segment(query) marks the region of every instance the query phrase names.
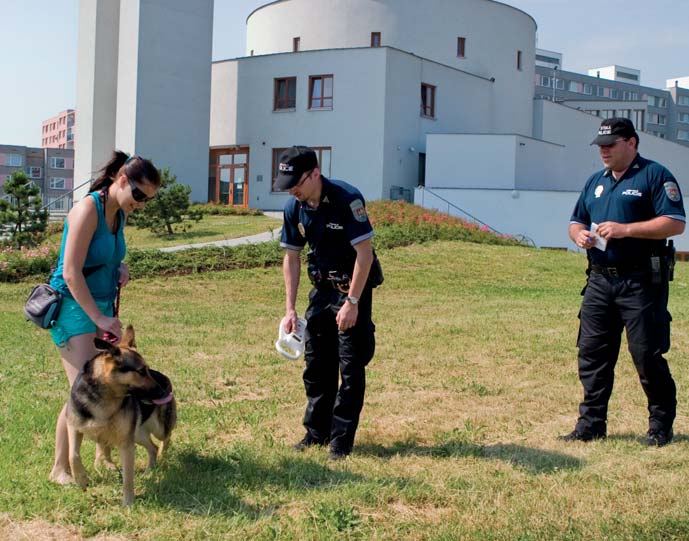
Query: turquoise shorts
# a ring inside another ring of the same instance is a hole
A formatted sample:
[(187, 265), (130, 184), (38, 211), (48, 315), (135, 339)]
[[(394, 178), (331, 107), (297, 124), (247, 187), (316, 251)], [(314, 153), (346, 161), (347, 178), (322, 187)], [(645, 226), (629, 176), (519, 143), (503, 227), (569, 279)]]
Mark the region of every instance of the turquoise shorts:
[[(60, 348), (64, 347), (71, 337), (83, 334), (95, 333), (97, 328), (95, 324), (74, 299), (64, 296), (62, 302), (61, 308), (55, 325), (50, 329), (51, 337), (56, 346)], [(114, 312), (112, 301), (96, 300), (96, 304), (100, 311), (107, 316), (112, 317)]]

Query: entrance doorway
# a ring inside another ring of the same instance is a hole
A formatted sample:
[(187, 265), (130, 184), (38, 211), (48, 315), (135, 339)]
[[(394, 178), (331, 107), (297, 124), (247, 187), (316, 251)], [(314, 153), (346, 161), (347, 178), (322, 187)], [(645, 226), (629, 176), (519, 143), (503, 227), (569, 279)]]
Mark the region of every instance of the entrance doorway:
[(213, 196), (212, 201), (225, 205), (248, 207), (248, 187), (249, 147), (232, 147), (223, 149), (211, 149), (211, 171), (214, 175), (213, 189), (208, 192)]

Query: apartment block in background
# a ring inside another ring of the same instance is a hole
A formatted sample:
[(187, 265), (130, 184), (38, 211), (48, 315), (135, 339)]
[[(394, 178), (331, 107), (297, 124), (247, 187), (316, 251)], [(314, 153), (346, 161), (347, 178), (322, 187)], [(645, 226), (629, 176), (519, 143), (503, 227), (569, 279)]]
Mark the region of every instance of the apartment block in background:
[(74, 149), (75, 120), (76, 112), (71, 108), (60, 113), (56, 116), (42, 122), (42, 134), (41, 136), (43, 148)]
[(71, 209), (73, 199), (72, 192), (74, 185), (74, 149), (46, 148), (38, 148), (22, 146), (0, 145), (0, 197), (5, 197), (4, 184), (15, 171), (24, 171), (32, 182), (41, 189), (41, 196), (51, 215), (59, 216), (64, 215)]

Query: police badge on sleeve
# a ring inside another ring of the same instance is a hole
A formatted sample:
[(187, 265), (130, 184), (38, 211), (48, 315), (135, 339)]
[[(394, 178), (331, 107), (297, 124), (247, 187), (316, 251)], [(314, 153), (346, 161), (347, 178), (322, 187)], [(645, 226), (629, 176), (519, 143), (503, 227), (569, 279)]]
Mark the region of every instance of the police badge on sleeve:
[(678, 186), (674, 181), (664, 182), (664, 188), (667, 196), (671, 201), (676, 202), (680, 201), (681, 198)]
[(350, 207), (353, 213), (355, 219), (360, 222), (365, 222), (367, 219), (367, 215), (362, 199), (356, 199), (350, 203)]

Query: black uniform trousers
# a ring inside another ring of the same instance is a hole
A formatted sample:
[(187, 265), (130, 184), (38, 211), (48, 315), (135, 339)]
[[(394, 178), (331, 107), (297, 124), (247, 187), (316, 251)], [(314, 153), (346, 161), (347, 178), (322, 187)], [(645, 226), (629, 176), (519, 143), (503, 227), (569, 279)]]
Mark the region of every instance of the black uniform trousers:
[(670, 326), (671, 316), (667, 310), (668, 294), (668, 283), (664, 281), (658, 285), (652, 285), (649, 273), (637, 273), (619, 277), (610, 276), (592, 272), (588, 278), (580, 313), (579, 350), (578, 365), (579, 377), (584, 389), (584, 399), (579, 408), (580, 415), (576, 427), (577, 431), (605, 435), (608, 403), (613, 389), (615, 367), (620, 349), (622, 328), (626, 329), (628, 346), (643, 389), (648, 399), (649, 429), (671, 430), (676, 412), (676, 388), (666, 360), (661, 354), (668, 352), (670, 345)]
[[(355, 326), (343, 332), (338, 331), (336, 320), (337, 313), (348, 296), (326, 285), (320, 288), (313, 288), (309, 295), (309, 305), (306, 312), (307, 327), (305, 349), (305, 368), (303, 377), (307, 398), (307, 404), (303, 423), (311, 437), (324, 443), (330, 441), (331, 447), (348, 452), (352, 448), (360, 414), (363, 407), (365, 387), (365, 368), (373, 356), (375, 349), (375, 326), (371, 320), (372, 290), (367, 286), (359, 299), (358, 317)], [(338, 374), (341, 381), (338, 389)]]

